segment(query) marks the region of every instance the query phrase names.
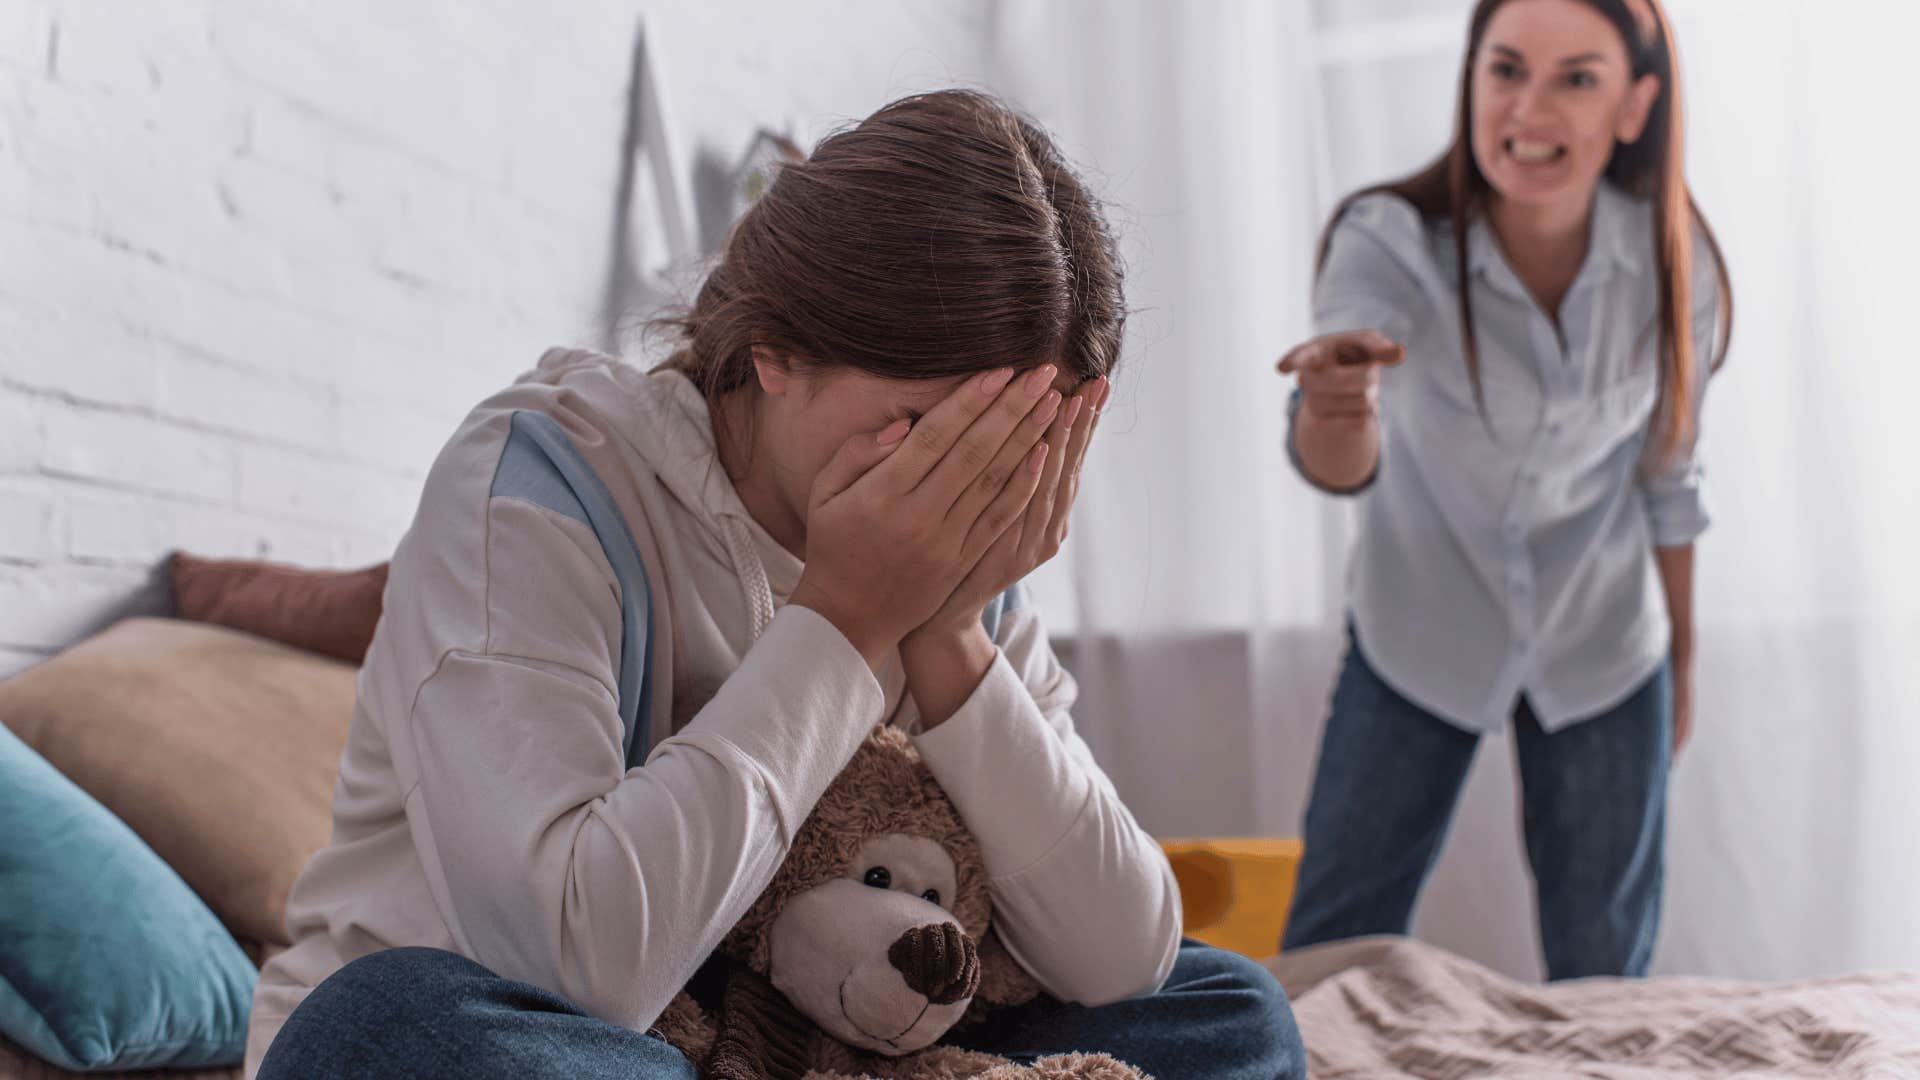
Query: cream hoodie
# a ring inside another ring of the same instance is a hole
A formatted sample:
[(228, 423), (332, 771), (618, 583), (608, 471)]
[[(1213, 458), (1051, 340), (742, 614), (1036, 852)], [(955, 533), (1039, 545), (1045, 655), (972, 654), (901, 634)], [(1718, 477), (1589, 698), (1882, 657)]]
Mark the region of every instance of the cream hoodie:
[[(800, 823), (869, 730), (882, 719), (918, 731), (897, 655), (876, 676), (833, 625), (807, 608), (783, 606), (803, 567), (749, 516), (717, 460), (705, 401), (682, 374), (642, 371), (596, 354), (551, 350), (529, 374), (474, 409), (433, 464), (414, 523), (395, 554), (382, 618), (359, 676), (356, 708), (334, 793), (334, 833), (294, 886), (286, 918), (293, 945), (264, 966), (254, 1000), (245, 1073), (250, 1079), (284, 1020), (312, 988), (348, 961), (385, 947), (428, 946), (460, 952), (503, 976), (561, 993), (598, 1018), (641, 1031), (650, 1025), (772, 877)], [(1000, 653), (979, 687), (952, 718), (914, 741), (982, 844), (1002, 941), (1054, 996), (1093, 1005), (1157, 990), (1173, 966), (1182, 922), (1177, 887), (1158, 845), (1135, 823), (1071, 724), (1075, 682), (1057, 663), (1035, 613), (1012, 590), (986, 616)]]

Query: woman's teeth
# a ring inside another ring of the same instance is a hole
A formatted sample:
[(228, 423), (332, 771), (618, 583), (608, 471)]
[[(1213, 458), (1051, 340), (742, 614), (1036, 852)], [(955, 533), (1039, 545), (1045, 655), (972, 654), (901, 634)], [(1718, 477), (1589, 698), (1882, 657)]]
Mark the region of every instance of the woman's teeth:
[(1509, 154), (1522, 164), (1529, 165), (1536, 165), (1549, 163), (1558, 159), (1565, 153), (1565, 147), (1551, 143), (1522, 139), (1508, 139), (1506, 145)]

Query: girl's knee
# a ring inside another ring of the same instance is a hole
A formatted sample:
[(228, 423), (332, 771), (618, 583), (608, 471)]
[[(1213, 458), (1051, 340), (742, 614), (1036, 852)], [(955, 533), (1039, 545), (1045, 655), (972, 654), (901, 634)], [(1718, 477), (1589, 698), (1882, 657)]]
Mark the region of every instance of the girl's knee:
[(1245, 1046), (1249, 1057), (1258, 1060), (1260, 1073), (1290, 1080), (1306, 1077), (1304, 1045), (1286, 993), (1276, 977), (1261, 964), (1240, 954), (1216, 950), (1219, 954), (1220, 977), (1234, 987), (1238, 1003), (1236, 1027), (1245, 1032)]
[(400, 947), (376, 951), (349, 962), (320, 984), (322, 988), (335, 983), (360, 989), (411, 988), (418, 984), (439, 984), (453, 978), (490, 977), (490, 972), (475, 961), (446, 950), (422, 947)]
[(491, 978), (491, 974), (475, 961), (444, 950), (416, 947), (380, 950), (349, 962), (318, 985), (296, 1011), (324, 1012), (328, 1027), (361, 1027), (369, 1024), (388, 1025), (405, 1022), (423, 1013), (442, 1014), (450, 1010), (451, 1000), (476, 978)]
[(1210, 1008), (1232, 1018), (1234, 1030), (1246, 1033), (1248, 1047), (1262, 1054), (1274, 1053), (1289, 1061), (1302, 1060), (1301, 1039), (1285, 992), (1276, 977), (1261, 964), (1241, 954), (1195, 943), (1184, 944), (1167, 990), (1185, 993), (1207, 993)]
[(1200, 988), (1225, 992), (1280, 993), (1279, 984), (1272, 974), (1261, 964), (1239, 953), (1191, 941), (1182, 942), (1173, 972), (1169, 979), (1168, 989)]
[(286, 1020), (266, 1053), (258, 1076), (263, 1080), (362, 1075), (396, 1042), (427, 1028), (432, 1018), (449, 1014), (477, 977), (492, 978), (484, 966), (445, 950), (411, 947), (377, 951), (344, 965), (314, 988)]

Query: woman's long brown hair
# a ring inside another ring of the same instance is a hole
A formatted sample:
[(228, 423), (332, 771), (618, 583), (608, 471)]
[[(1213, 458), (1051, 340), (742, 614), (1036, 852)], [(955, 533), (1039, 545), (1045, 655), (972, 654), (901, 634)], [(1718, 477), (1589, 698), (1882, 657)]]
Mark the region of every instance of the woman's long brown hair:
[[(1717, 344), (1710, 362), (1715, 371), (1724, 362), (1732, 329), (1733, 295), (1719, 244), (1685, 182), (1679, 62), (1671, 28), (1658, 0), (1582, 0), (1609, 20), (1626, 44), (1634, 79), (1650, 74), (1660, 78), (1660, 91), (1638, 141), (1617, 145), (1604, 176), (1626, 193), (1649, 200), (1653, 208), (1653, 245), (1659, 281), (1660, 392), (1652, 461), (1670, 461), (1692, 437), (1695, 374), (1698, 362), (1693, 345), (1692, 306), (1693, 226), (1697, 226), (1712, 252), (1719, 289)], [(1491, 188), (1472, 151), (1472, 73), (1487, 25), (1505, 0), (1480, 0), (1473, 13), (1461, 70), (1453, 143), (1437, 161), (1409, 178), (1356, 191), (1339, 204), (1322, 235), (1317, 259), (1323, 267), (1334, 227), (1354, 200), (1380, 192), (1406, 199), (1429, 222), (1448, 220), (1454, 237), (1463, 351), (1477, 402), (1486, 413), (1468, 279), (1468, 227), (1474, 216), (1483, 212)]]
[(1082, 380), (1107, 374), (1118, 361), (1125, 317), (1121, 261), (1099, 205), (1041, 128), (987, 94), (952, 89), (904, 98), (824, 140), (806, 160), (781, 164), (769, 188), (733, 227), (724, 251), (689, 309), (656, 322), (680, 333), (681, 345), (665, 364), (687, 374), (711, 401), (752, 381), (754, 348), (780, 349), (814, 364), (847, 366), (888, 378), (923, 379), (1050, 362)]

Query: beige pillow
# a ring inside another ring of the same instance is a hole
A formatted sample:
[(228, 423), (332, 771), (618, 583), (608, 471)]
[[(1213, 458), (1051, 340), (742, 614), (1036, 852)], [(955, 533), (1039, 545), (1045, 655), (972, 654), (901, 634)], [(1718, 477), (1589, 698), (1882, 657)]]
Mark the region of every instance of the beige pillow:
[(133, 828), (200, 895), (238, 937), (285, 944), (284, 911), (289, 888), (307, 860), (330, 836), (332, 790), (354, 703), (355, 667), (225, 628), (171, 619), (133, 618), (0, 683), (0, 722)]

